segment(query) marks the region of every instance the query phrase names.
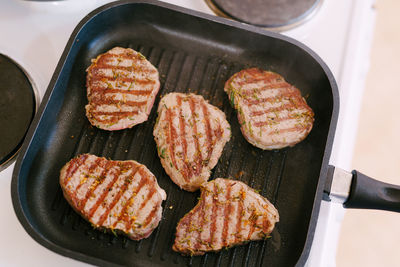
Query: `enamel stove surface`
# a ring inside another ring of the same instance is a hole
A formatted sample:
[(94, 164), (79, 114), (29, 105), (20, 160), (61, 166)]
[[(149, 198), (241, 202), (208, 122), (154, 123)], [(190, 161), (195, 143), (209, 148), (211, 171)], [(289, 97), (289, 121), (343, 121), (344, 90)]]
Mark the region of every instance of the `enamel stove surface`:
[(254, 0), (250, 1), (234, 0), (204, 0), (214, 12), (216, 14), (223, 17), (231, 18), (235, 20), (268, 29), (281, 31), (296, 27), (310, 19), (317, 13), (323, 2), (323, 0), (299, 0), (293, 1), (271, 0)]
[[(368, 67), (368, 60), (374, 19), (373, 0), (323, 0), (318, 12), (309, 20), (297, 27), (282, 33), (301, 41), (312, 49), (325, 61), (332, 71), (338, 84), (340, 93), (340, 114), (330, 163), (343, 169), (350, 170), (358, 118), (365, 77)], [(29, 75), (37, 87), (39, 99), (42, 98), (63, 50), (71, 33), (80, 20), (93, 9), (111, 1), (107, 0), (96, 0), (86, 1), (72, 0), (52, 2), (34, 2), (10, 0), (5, 0), (0, 2), (0, 54), (6, 55), (18, 63)], [(17, 219), (13, 210), (10, 193), (10, 185), (14, 163), (0, 173), (0, 207), (2, 214), (0, 233), (3, 241), (0, 246), (0, 266), (83, 266), (88, 265), (59, 255), (39, 245), (27, 234)], [(306, 266), (335, 266), (336, 248), (340, 225), (344, 212), (342, 207), (323, 201), (321, 208), (313, 244), (308, 261)], [(204, 0), (167, 0), (166, 2), (210, 14), (214, 14)]]

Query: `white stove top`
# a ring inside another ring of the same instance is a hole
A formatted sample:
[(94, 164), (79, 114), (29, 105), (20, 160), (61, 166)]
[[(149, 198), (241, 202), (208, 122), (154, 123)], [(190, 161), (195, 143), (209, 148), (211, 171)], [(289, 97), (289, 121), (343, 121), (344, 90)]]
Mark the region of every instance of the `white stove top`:
[[(374, 20), (373, 0), (323, 0), (322, 7), (313, 18), (301, 26), (283, 33), (304, 43), (312, 49), (327, 63), (334, 75), (338, 84), (341, 98), (339, 118), (330, 164), (349, 170), (351, 162), (359, 112), (365, 77), (368, 67), (369, 50)], [(42, 98), (67, 41), (74, 28), (85, 15), (97, 7), (112, 1), (106, 0), (70, 0), (58, 2), (30, 2), (15, 0), (1, 0), (0, 5), (0, 53), (7, 55), (19, 63), (30, 75), (34, 81)], [(28, 235), (18, 221), (13, 210), (10, 193), (11, 176), (14, 164), (0, 173), (0, 209), (2, 213), (0, 224), (0, 235), (2, 239), (0, 246), (0, 266), (82, 266), (86, 264), (57, 254), (41, 246)], [(323, 201), (313, 244), (307, 266), (335, 266), (336, 247), (340, 225), (344, 212), (342, 207)], [(164, 0), (167, 2), (210, 14), (213, 14), (203, 0)]]

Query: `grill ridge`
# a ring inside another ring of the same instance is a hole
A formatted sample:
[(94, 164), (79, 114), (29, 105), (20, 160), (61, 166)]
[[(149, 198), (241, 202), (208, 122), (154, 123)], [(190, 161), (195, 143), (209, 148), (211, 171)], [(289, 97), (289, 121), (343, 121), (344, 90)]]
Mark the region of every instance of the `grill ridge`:
[(178, 86), (178, 90), (180, 89), (183, 91), (185, 91), (189, 89), (190, 87), (189, 85), (192, 80), (193, 76), (198, 65), (198, 57), (192, 56), (191, 57), (190, 55), (186, 57), (183, 65), (182, 68), (186, 70), (186, 69), (190, 69), (190, 72), (188, 73), (188, 77), (183, 77), (185, 76), (180, 75), (180, 79), (184, 78), (181, 83), (184, 84), (185, 84), (185, 79), (187, 80), (185, 85), (180, 88)]
[[(156, 67), (157, 65), (159, 70), (164, 68), (164, 66), (167, 66), (166, 71), (167, 74), (170, 71), (171, 63), (174, 58), (175, 53), (172, 56), (168, 62), (169, 63), (162, 63), (164, 58), (163, 56), (165, 51), (166, 50), (162, 50), (158, 59), (158, 64), (157, 62)], [(160, 229), (162, 225), (163, 220), (161, 220), (158, 227), (156, 228), (156, 232), (155, 237), (153, 234), (152, 243), (149, 253), (148, 251), (148, 256), (153, 255), (156, 242), (158, 235)], [(153, 121), (157, 113), (154, 109), (158, 106), (159, 98), (156, 98), (156, 100), (154, 104), (153, 110), (150, 115), (149, 120), (149, 121)], [(141, 243), (138, 243), (138, 244), (135, 251), (139, 254), (141, 247)], [(166, 204), (170, 195), (171, 194), (167, 194), (167, 200), (163, 202), (164, 208)], [(161, 82), (161, 91), (163, 90), (165, 86), (165, 82)], [(148, 129), (145, 136), (147, 136), (151, 133), (151, 129)], [(140, 157), (142, 161), (144, 153), (140, 153)], [(163, 74), (160, 70), (160, 75), (161, 75), (160, 79), (161, 79)], [(164, 210), (163, 208), (163, 218), (164, 216), (165, 208)], [(166, 192), (170, 192), (170, 189)], [(132, 140), (131, 144), (132, 144), (133, 140)]]
[[(230, 141), (225, 145), (224, 152), (221, 156), (219, 163), (216, 166), (212, 171), (211, 177), (210, 181), (211, 180), (218, 177), (226, 176), (229, 172), (223, 167), (225, 167), (221, 162), (224, 158), (228, 158), (230, 159), (226, 162), (231, 162), (232, 157), (234, 153), (233, 154), (233, 150), (232, 146), (233, 142)], [(216, 80), (212, 88), (214, 91), (212, 99), (213, 99), (213, 101), (217, 94), (218, 90), (218, 88), (216, 88), (218, 84), (217, 80)], [(207, 266), (207, 264), (208, 254), (206, 254), (202, 256), (202, 265), (203, 267)], [(216, 70), (218, 71), (222, 70), (224, 65), (220, 65), (220, 67)], [(226, 79), (228, 73), (226, 72), (224, 76)], [(224, 113), (226, 114), (226, 112), (224, 109)], [(221, 255), (222, 252), (218, 253)], [(232, 135), (232, 139), (234, 138)], [(223, 80), (222, 77), (221, 80)]]
[[(171, 68), (169, 69), (169, 73), (165, 82), (163, 93), (166, 94), (170, 92), (175, 91), (177, 88), (178, 81), (179, 77), (183, 70), (183, 63), (185, 60), (187, 56), (185, 53), (179, 52), (175, 52), (174, 50), (174, 54), (173, 54), (171, 66), (175, 66), (176, 65), (180, 66), (179, 69)], [(175, 78), (175, 81), (171, 80)], [(178, 61), (177, 62), (177, 63), (174, 62)]]
[[(172, 252), (174, 256), (173, 258), (173, 262), (176, 264), (178, 263), (179, 255), (178, 253), (173, 253), (172, 248), (173, 243), (174, 241), (174, 237), (175, 229), (176, 225), (171, 224), (169, 228), (169, 233), (171, 233), (170, 235), (169, 242), (165, 242), (167, 243), (167, 245), (164, 249), (165, 252)], [(183, 216), (182, 212), (180, 212), (181, 214), (181, 216), (176, 216), (176, 213), (178, 213), (178, 215), (181, 208), (183, 200), (184, 194), (181, 194), (176, 210), (174, 210), (178, 212), (174, 212), (175, 218), (177, 217), (182, 218)]]
[[(251, 188), (254, 188), (255, 181), (254, 177), (256, 177), (258, 176), (260, 171), (261, 171), (261, 166), (260, 162), (262, 161), (264, 156), (264, 152), (262, 152), (256, 162), (254, 170), (251, 175), (248, 184)], [(246, 247), (246, 250), (244, 258), (244, 266), (249, 266), (250, 255), (253, 247), (254, 242), (250, 242)]]
[[(140, 47), (138, 51), (142, 54), (151, 62), (153, 61), (152, 56), (152, 52), (154, 51), (154, 47), (152, 46), (150, 46), (147, 50), (145, 46), (141, 45), (138, 47)], [(138, 162), (147, 166), (149, 165), (144, 163), (144, 158), (146, 150), (147, 147), (142, 145), (141, 148)], [(135, 252), (138, 253), (141, 251), (143, 239), (138, 241), (134, 241), (136, 244)], [(153, 110), (154, 106), (153, 105), (152, 111), (147, 121), (152, 121), (153, 119), (154, 114)], [(146, 134), (142, 137), (146, 138), (146, 135), (147, 137), (149, 133), (149, 129), (147, 129)], [(132, 147), (133, 140), (132, 140), (130, 148), (131, 147)], [(130, 241), (129, 239), (128, 242)]]
[[(182, 70), (186, 69), (190, 69), (188, 77), (186, 76), (179, 75), (176, 86), (177, 90), (178, 91), (182, 91), (184, 92), (188, 90), (188, 87), (191, 80), (193, 76), (198, 59), (197, 57), (185, 55), (185, 58), (182, 65)], [(169, 251), (173, 253), (174, 254), (173, 261), (176, 264), (180, 263), (179, 262), (179, 254), (177, 253), (172, 252), (172, 245), (174, 241), (175, 231), (175, 229), (176, 225), (171, 224), (170, 231), (168, 232), (172, 234), (168, 246), (165, 250), (165, 251)], [(182, 197), (185, 194), (181, 194), (181, 199), (180, 197), (179, 203), (176, 209), (177, 211), (181, 210), (181, 205), (183, 201)], [(178, 216), (180, 218), (184, 216)], [(186, 82), (184, 81), (187, 80)]]
[[(276, 185), (272, 201), (271, 203), (275, 206), (276, 204), (278, 194), (280, 185), (282, 180), (284, 168), (285, 166), (287, 154), (288, 149), (284, 149), (282, 153), (282, 160), (281, 160), (279, 173), (277, 177), (277, 185)], [(263, 264), (264, 252), (268, 247), (268, 244), (266, 240), (263, 240), (262, 243), (261, 248), (257, 254), (257, 266), (261, 266)], [(281, 153), (279, 152), (274, 152), (277, 153)]]
[[(179, 81), (180, 75), (178, 75), (182, 73), (183, 64), (179, 64), (179, 62), (183, 62), (186, 58), (186, 54), (179, 54), (174, 51), (169, 62), (169, 64), (165, 64), (169, 67), (166, 72), (167, 73), (167, 77), (166, 81), (161, 83), (162, 87), (160, 91), (165, 94), (172, 90), (176, 87)], [(168, 258), (167, 256), (169, 252), (173, 249), (165, 247), (162, 251), (160, 259), (164, 261)], [(169, 202), (171, 198), (171, 190), (170, 186), (168, 189), (167, 198), (164, 205), (167, 207), (171, 204)], [(170, 67), (178, 63), (181, 67), (180, 71), (176, 73), (170, 73), (174, 69)], [(173, 211), (174, 218), (176, 217), (176, 213), (179, 209), (183, 197), (182, 194), (178, 205)], [(154, 251), (154, 247), (155, 247), (158, 239), (157, 238), (157, 234), (152, 243), (149, 253), (153, 253), (150, 251)], [(156, 110), (159, 103), (155, 103), (153, 109), (153, 113), (156, 117)], [(170, 224), (167, 233), (171, 233), (172, 229)], [(177, 74), (178, 74), (174, 82), (170, 80), (174, 78), (172, 77)], [(157, 229), (160, 229), (162, 226), (162, 219)], [(164, 58), (160, 58), (160, 68), (162, 67), (161, 64)], [(165, 208), (164, 208), (163, 213), (163, 218), (166, 212)], [(148, 134), (151, 134), (150, 130), (153, 130), (149, 126), (149, 130)], [(159, 102), (159, 97), (156, 101)], [(170, 247), (173, 246), (171, 242)], [(184, 58), (180, 60), (180, 57)], [(167, 243), (169, 242), (164, 242)]]
[[(209, 58), (205, 59), (201, 57), (196, 57), (196, 61), (199, 64), (195, 64), (193, 68), (191, 76), (193, 77), (193, 74), (198, 72), (199, 75), (195, 75), (195, 79), (191, 78), (188, 82), (187, 86), (186, 86), (188, 91), (197, 94), (203, 88), (202, 84), (207, 76), (206, 73), (209, 63), (211, 59)], [(201, 77), (198, 80), (197, 77)]]
[[(245, 158), (245, 154), (243, 153), (241, 153), (239, 164), (240, 167), (238, 168), (240, 171), (236, 173), (238, 177), (238, 180), (245, 182), (244, 180), (246, 176), (247, 175), (240, 175), (240, 172), (245, 169), (248, 169), (246, 168), (245, 168), (249, 161), (244, 160)], [(233, 266), (235, 262), (236, 254), (239, 247), (233, 247), (229, 253), (230, 255), (229, 266)], [(220, 262), (223, 252), (222, 250), (217, 259), (216, 266), (220, 266), (221, 264), (221, 262)], [(228, 173), (232, 173), (232, 169), (234, 166), (234, 164), (231, 164), (229, 169), (228, 167)], [(238, 153), (232, 153), (232, 155), (236, 155)], [(229, 161), (231, 163), (232, 161), (232, 157)], [(250, 177), (249, 179), (251, 180), (251, 175), (248, 176)], [(249, 184), (249, 181), (247, 181), (247, 184)], [(240, 247), (241, 250), (244, 247)]]
[[(216, 166), (212, 171), (210, 178), (210, 180), (212, 180), (218, 176), (216, 174), (221, 170), (222, 164), (220, 164), (221, 162), (222, 157), (225, 157), (223, 156), (227, 154), (225, 153), (224, 152), (221, 156), (219, 163)], [(215, 97), (218, 90), (216, 88), (217, 84), (217, 79), (215, 79), (212, 85), (211, 89), (213, 92), (212, 96), (209, 100), (211, 101), (209, 102), (214, 102)], [(205, 267), (207, 263), (208, 255), (209, 254), (206, 254), (201, 257), (201, 266)], [(217, 69), (216, 72), (218, 73), (220, 70), (222, 66), (221, 64)], [(192, 260), (188, 263), (192, 264)], [(225, 145), (227, 146), (230, 142), (229, 142)], [(226, 148), (223, 149), (226, 150)], [(230, 150), (229, 150), (230, 152), (232, 151)]]

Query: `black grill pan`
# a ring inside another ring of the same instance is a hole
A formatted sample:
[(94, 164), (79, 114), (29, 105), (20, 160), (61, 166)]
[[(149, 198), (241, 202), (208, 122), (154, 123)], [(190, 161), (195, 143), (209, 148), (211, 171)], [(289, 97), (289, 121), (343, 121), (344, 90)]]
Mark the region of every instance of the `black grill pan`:
[[(37, 115), (29, 131), (13, 173), (12, 190), (13, 203), (17, 216), (28, 233), (40, 244), (60, 254), (97, 265), (162, 266), (291, 266), (305, 263), (310, 249), (328, 169), (328, 164), (338, 112), (338, 90), (331, 72), (316, 54), (299, 42), (284, 36), (234, 22), (154, 1), (123, 1), (109, 4), (97, 9), (84, 18), (76, 28), (67, 44), (55, 71)], [(190, 193), (179, 189), (165, 173), (158, 158), (152, 132), (156, 117), (156, 109), (161, 95), (174, 91), (200, 94), (225, 112), (232, 129), (232, 139), (226, 146), (219, 162), (212, 173), (211, 179), (218, 177), (228, 177), (246, 182), (275, 204), (280, 213), (280, 220), (270, 238), (264, 241), (253, 242), (217, 253), (209, 253), (200, 257), (184, 257), (172, 251), (175, 229), (180, 218), (196, 204), (199, 193)], [(166, 190), (168, 196), (164, 204), (163, 217), (159, 226), (149, 238), (138, 242), (92, 229), (91, 225), (76, 214), (63, 198), (58, 181), (60, 168), (74, 156), (86, 152), (119, 160), (134, 159), (144, 164), (155, 174), (161, 187)], [(288, 82), (299, 88), (316, 114), (314, 128), (304, 141), (292, 148), (273, 151), (263, 151), (249, 144), (241, 134), (236, 116), (223, 90), (224, 83), (232, 74), (244, 68), (255, 66), (282, 74)], [(89, 60), (115, 46), (130, 47), (142, 53), (159, 69), (161, 81), (161, 89), (148, 121), (131, 129), (109, 132), (92, 127), (86, 118), (84, 107), (87, 103), (85, 83), (86, 77), (85, 69), (91, 64)]]

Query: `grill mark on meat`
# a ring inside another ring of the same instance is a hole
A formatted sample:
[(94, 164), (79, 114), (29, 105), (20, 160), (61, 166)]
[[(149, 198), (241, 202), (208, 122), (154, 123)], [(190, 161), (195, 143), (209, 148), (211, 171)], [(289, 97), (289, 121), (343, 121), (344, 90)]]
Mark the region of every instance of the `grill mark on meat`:
[(250, 106), (263, 104), (266, 103), (275, 103), (279, 102), (280, 103), (284, 101), (285, 100), (290, 101), (290, 98), (294, 97), (299, 96), (299, 93), (294, 92), (291, 90), (286, 91), (288, 92), (281, 92), (276, 95), (269, 97), (263, 98), (259, 98), (257, 94), (258, 93), (254, 93), (257, 95), (252, 94), (254, 95), (247, 96), (243, 98), (245, 100), (246, 104)]
[(118, 100), (111, 98), (104, 98), (98, 97), (94, 97), (91, 99), (91, 103), (94, 105), (121, 105), (135, 107), (139, 107), (147, 104), (147, 101), (130, 101)]
[[(91, 219), (98, 208), (107, 196), (109, 192), (114, 185), (116, 181), (117, 181), (120, 174), (121, 170), (119, 167), (115, 172), (111, 182), (108, 185), (102, 193), (96, 202), (89, 211), (88, 213), (88, 217)], [(102, 217), (104, 216), (101, 216), (98, 222), (98, 225), (102, 225), (102, 222), (103, 224), (105, 217), (103, 220)], [(108, 216), (107, 209), (106, 211), (106, 212)], [(114, 166), (117, 164), (113, 164)]]
[(268, 228), (269, 229), (271, 225), (269, 221), (268, 219), (267, 221), (268, 216), (266, 215), (262, 218), (264, 218), (263, 221), (263, 232), (267, 232)]
[[(124, 218), (124, 215), (129, 207), (129, 206), (133, 204), (133, 201), (140, 191), (148, 181), (148, 176), (146, 175), (141, 175), (141, 179), (138, 184), (134, 191), (126, 202), (124, 206), (121, 211), (120, 215), (116, 222), (114, 222), (113, 227), (115, 227), (118, 223), (120, 221)], [(127, 229), (130, 229), (132, 224), (135, 220), (132, 218), (128, 219), (125, 224)], [(131, 176), (133, 178), (136, 173), (135, 171), (135, 174)]]
[(273, 107), (262, 110), (256, 111), (252, 111), (250, 114), (250, 116), (254, 117), (256, 116), (265, 115), (263, 114), (278, 112), (284, 110), (295, 109), (299, 108), (299, 105), (295, 105), (291, 103), (287, 103), (289, 104), (284, 104), (278, 107)]
[(76, 158), (72, 159), (70, 163), (66, 172), (66, 175), (67, 179), (64, 179), (64, 185), (67, 186), (72, 177), (79, 168), (79, 167), (85, 163), (88, 158), (88, 156), (89, 155), (85, 154), (84, 155), (78, 158)]
[(214, 238), (216, 230), (217, 213), (218, 207), (216, 204), (216, 199), (218, 195), (218, 190), (215, 182), (213, 185), (212, 208), (212, 219), (210, 229), (211, 232), (210, 237), (208, 242), (213, 248)]
[(146, 96), (151, 94), (152, 92), (152, 90), (138, 90), (120, 89), (114, 89), (106, 88), (99, 86), (95, 86), (90, 88), (90, 92), (89, 96), (93, 94), (95, 92), (101, 93), (100, 95), (110, 94), (111, 93), (116, 93), (114, 94), (120, 93), (134, 95)]
[(151, 188), (151, 191), (150, 189), (145, 199), (142, 203), (138, 210), (137, 211), (138, 215), (143, 208), (144, 208), (148, 201), (150, 201), (152, 197), (156, 192), (157, 191), (153, 188)]
[(199, 155), (194, 160), (195, 163), (196, 161), (196, 170), (194, 170), (195, 174), (196, 175), (197, 175), (201, 172), (202, 168), (202, 161), (203, 161), (201, 152), (200, 145), (198, 138), (198, 134), (197, 123), (195, 117), (195, 108), (196, 104), (193, 99), (194, 98), (189, 98), (189, 104), (191, 112), (191, 116), (193, 127), (193, 132), (195, 147), (195, 155)]
[[(241, 222), (243, 210), (243, 199), (240, 198), (238, 201), (237, 214), (237, 220), (235, 234), (236, 232), (234, 242), (237, 243), (240, 239), (240, 233), (242, 229), (242, 224), (241, 226), (242, 220)], [(242, 189), (240, 189), (240, 197), (243, 196), (244, 191), (243, 193)]]
[[(253, 122), (253, 126), (258, 127), (268, 126), (274, 124), (274, 123), (283, 122), (287, 120), (296, 119), (297, 119), (297, 117), (293, 115), (288, 115), (290, 116), (280, 117), (267, 118), (267, 120), (263, 121), (265, 120), (261, 121)], [(297, 122), (297, 123), (301, 124), (302, 123), (301, 121)], [(282, 129), (277, 129), (280, 130)]]
[(131, 72), (134, 71), (139, 71), (144, 72), (150, 74), (155, 74), (156, 72), (156, 71), (146, 68), (148, 69), (143, 69), (142, 66), (127, 66), (113, 65), (101, 62), (97, 62), (96, 66), (98, 70), (99, 69), (105, 69), (122, 70)]
[(184, 166), (183, 170), (183, 176), (189, 180), (192, 175), (192, 172), (187, 157), (187, 145), (185, 129), (185, 123), (184, 118), (182, 112), (182, 97), (178, 95), (177, 99), (177, 103), (179, 110), (179, 121), (180, 137), (182, 145)]
[[(88, 172), (91, 173), (98, 165), (99, 167), (101, 162), (103, 166), (100, 167), (104, 170), (102, 170), (99, 177), (101, 179), (111, 170), (112, 164), (113, 163), (107, 162), (104, 167), (104, 162), (101, 158), (97, 158), (94, 163), (90, 166)], [(92, 194), (99, 184), (99, 183), (96, 178), (88, 188), (85, 195), (84, 199), (78, 204), (78, 209), (81, 210), (84, 208), (88, 200)], [(77, 192), (79, 189), (84, 183), (80, 183), (76, 189)]]
[(88, 172), (90, 173), (94, 171), (99, 164), (100, 166), (100, 162), (102, 162), (102, 160), (100, 159), (96, 159), (95, 164), (91, 164), (89, 168), (88, 167)]
[(158, 209), (160, 204), (161, 204), (161, 200), (160, 200), (156, 203), (158, 204), (154, 206), (152, 210), (148, 215), (146, 218), (142, 227), (146, 227), (151, 222), (154, 217), (154, 216)]
[(250, 224), (250, 228), (247, 239), (250, 239), (253, 233), (254, 233), (256, 222), (258, 218), (258, 216), (255, 211), (256, 210), (253, 210), (248, 220), (249, 224)]
[(125, 82), (125, 83), (129, 82), (142, 85), (155, 84), (156, 82), (155, 80), (148, 78), (150, 79), (140, 79), (135, 77), (133, 78), (127, 77), (123, 77), (124, 74), (114, 74), (113, 76), (109, 76), (103, 73), (103, 74), (97, 69), (93, 69), (95, 70), (91, 70), (91, 81), (92, 83), (96, 81), (102, 81), (106, 83), (109, 81), (116, 81)]
[[(244, 81), (241, 81), (236, 83), (240, 86), (247, 85), (245, 86), (250, 87), (250, 89), (243, 88), (243, 89), (241, 92), (242, 94), (249, 95), (253, 94), (255, 89), (259, 92), (260, 92), (273, 89), (290, 89), (292, 86), (286, 82), (283, 82), (279, 81), (274, 83), (270, 83), (265, 85), (261, 85), (256, 83), (249, 84)], [(252, 84), (254, 86), (256, 86), (256, 88), (251, 88)]]
[[(173, 118), (172, 116), (173, 112), (169, 109), (167, 107), (166, 111), (166, 115), (168, 123), (169, 126), (167, 130), (168, 134), (167, 133), (168, 142), (169, 146), (170, 158), (174, 167), (177, 169), (179, 169), (178, 168), (175, 157), (175, 150), (177, 135), (174, 127), (173, 126)], [(185, 181), (187, 178), (186, 176), (186, 178)]]
[[(300, 125), (298, 125), (293, 127), (281, 129), (272, 131), (267, 134), (269, 135), (276, 135), (288, 132), (305, 131), (304, 127)], [(276, 141), (275, 143), (277, 143)]]
[[(199, 207), (200, 212), (199, 217), (200, 222), (200, 226), (204, 226), (205, 224), (205, 216), (204, 218), (205, 212), (205, 201), (202, 201)], [(196, 242), (197, 241), (194, 245), (195, 250), (198, 250), (201, 244), (200, 240), (201, 240), (201, 230), (200, 232), (198, 228), (197, 235), (195, 238)], [(206, 197), (205, 194), (201, 194), (200, 198), (201, 197)]]
[[(119, 58), (131, 60), (133, 61), (132, 56), (135, 56), (135, 59), (140, 62), (140, 61), (144, 60), (141, 58), (145, 57), (140, 53), (138, 52), (137, 51), (135, 55), (134, 53), (129, 51), (129, 52), (120, 53), (118, 54), (110, 53), (104, 54), (102, 55), (102, 59), (105, 61), (110, 58)], [(101, 62), (101, 59), (98, 60)]]
[[(235, 84), (241, 88), (245, 86), (258, 85), (267, 83), (268, 85), (262, 87), (266, 87), (267, 90), (270, 84), (272, 84), (273, 80), (268, 78), (261, 78), (247, 77), (242, 80), (236, 81)], [(278, 84), (277, 82), (276, 84)]]
[[(228, 226), (230, 220), (229, 217), (232, 212), (232, 202), (230, 201), (229, 202), (228, 206), (225, 206), (223, 214), (224, 214), (224, 219), (222, 235), (222, 240), (221, 240), (223, 245), (221, 246), (227, 246)], [(227, 188), (226, 192), (226, 196), (225, 201), (229, 201), (231, 196), (231, 188), (233, 184), (230, 184)]]
[(127, 116), (132, 115), (136, 115), (140, 112), (136, 110), (133, 111), (114, 111), (110, 112), (104, 111), (91, 111), (91, 114), (96, 115), (101, 115), (116, 116), (120, 116), (122, 115)]
[(98, 122), (102, 122), (111, 124), (114, 123), (119, 120), (119, 117), (117, 116), (110, 116), (109, 118), (101, 119), (97, 117), (96, 119)]
[(223, 131), (221, 127), (221, 124), (218, 124), (217, 127), (218, 128), (213, 131), (214, 136), (218, 139), (221, 138), (221, 137), (223, 133)]
[(187, 229), (188, 227), (190, 232), (191, 230), (191, 229), (193, 217), (194, 212), (190, 212), (190, 215), (188, 216), (187, 225)]
[(209, 113), (207, 108), (205, 104), (203, 103), (201, 103), (202, 109), (203, 111), (206, 128), (207, 142), (207, 158), (205, 159), (209, 160), (211, 156), (212, 150), (212, 133), (210, 124)]
[[(181, 227), (186, 230), (185, 231), (186, 233), (189, 232), (189, 233), (191, 232), (190, 228), (193, 214), (195, 212), (191, 211), (183, 217), (180, 221)], [(187, 246), (188, 244), (186, 243), (190, 242), (190, 235), (186, 235), (184, 239), (182, 241), (181, 239), (180, 245), (183, 245), (185, 242)]]
[(263, 81), (270, 83), (275, 80), (276, 81), (283, 81), (282, 77), (276, 73), (272, 72), (267, 72), (262, 70), (258, 68), (253, 68), (249, 69), (243, 70), (238, 73), (234, 76), (239, 76), (239, 77), (244, 79), (245, 84), (258, 82)]
[(185, 228), (186, 232), (190, 227), (190, 225), (192, 217), (193, 212), (189, 212), (185, 218), (182, 222), (183, 224), (183, 228)]
[[(96, 117), (96, 119), (97, 122), (107, 123), (109, 124), (116, 123), (120, 118), (121, 114), (115, 114), (111, 112), (109, 113), (103, 114), (91, 114), (94, 112), (91, 112), (90, 117)], [(136, 115), (140, 113), (137, 111), (132, 111), (131, 114), (125, 113), (128, 115)], [(109, 117), (105, 118), (102, 119), (98, 117), (95, 116), (97, 115), (99, 116), (104, 115)]]

